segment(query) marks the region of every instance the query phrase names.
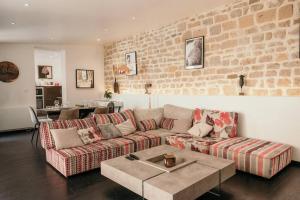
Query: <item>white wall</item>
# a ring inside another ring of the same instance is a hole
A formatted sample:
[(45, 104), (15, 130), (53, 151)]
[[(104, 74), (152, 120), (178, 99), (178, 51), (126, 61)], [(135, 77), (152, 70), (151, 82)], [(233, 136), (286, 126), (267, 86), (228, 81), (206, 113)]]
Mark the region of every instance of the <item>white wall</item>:
[(23, 128), (31, 126), (29, 115), (24, 108), (25, 105), (35, 105), (35, 86), (34, 63), (34, 57), (32, 47), (31, 45), (16, 45), (0, 44), (0, 61), (10, 61), (14, 63), (18, 66), (19, 70), (19, 76), (17, 80), (11, 83), (5, 83), (0, 81), (0, 130), (13, 129)]
[[(262, 139), (289, 144), (294, 147), (294, 152), (293, 159), (300, 162), (300, 125), (299, 121), (300, 105), (300, 97), (276, 97), (234, 96), (171, 96), (161, 95), (159, 96), (152, 96), (152, 103), (153, 107), (159, 107), (165, 104), (172, 104), (185, 107), (192, 108), (198, 107), (212, 109), (217, 109), (227, 111), (235, 111), (239, 113), (239, 130), (238, 134), (242, 136)], [(148, 107), (148, 98), (144, 95), (119, 95), (114, 98), (116, 99), (124, 101), (125, 107), (129, 108), (140, 107)]]
[[(104, 91), (104, 81), (103, 77), (104, 73), (103, 64), (103, 47), (98, 45), (56, 45), (22, 44), (0, 44), (0, 61), (8, 60), (14, 63), (19, 67), (20, 73), (19, 77), (15, 82), (9, 83), (0, 82), (0, 131), (11, 129), (17, 129), (31, 126), (28, 113), (25, 113), (24, 107), (30, 105), (35, 106), (35, 74), (34, 53), (34, 49), (57, 50), (64, 50), (66, 59), (66, 76), (67, 94), (66, 99), (72, 105), (81, 103), (87, 100), (100, 99)], [(95, 89), (76, 89), (75, 80), (75, 68), (86, 68), (95, 70)], [(17, 119), (15, 115), (22, 115), (23, 117)]]

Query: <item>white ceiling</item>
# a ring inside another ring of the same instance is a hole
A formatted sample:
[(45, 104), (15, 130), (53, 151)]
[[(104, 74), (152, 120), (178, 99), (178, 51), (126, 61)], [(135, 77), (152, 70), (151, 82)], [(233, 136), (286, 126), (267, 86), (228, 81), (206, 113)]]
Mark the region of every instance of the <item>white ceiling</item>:
[[(101, 38), (101, 42), (117, 39), (136, 33), (158, 27), (196, 13), (200, 13), (231, 2), (233, 0), (0, 0), (0, 42), (31, 42), (54, 43), (97, 43), (97, 38)], [(30, 6), (25, 6), (26, 2)], [(135, 20), (131, 19), (135, 16)]]

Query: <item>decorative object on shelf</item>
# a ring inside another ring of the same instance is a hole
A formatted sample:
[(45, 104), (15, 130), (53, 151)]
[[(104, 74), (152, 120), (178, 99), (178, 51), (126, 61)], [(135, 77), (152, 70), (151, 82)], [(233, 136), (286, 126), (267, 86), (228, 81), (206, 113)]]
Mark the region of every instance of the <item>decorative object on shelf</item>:
[(185, 69), (196, 69), (203, 68), (204, 66), (204, 36), (200, 36), (202, 37), (190, 38), (192, 39), (187, 39), (185, 43)]
[(176, 164), (176, 157), (172, 154), (165, 154), (164, 157), (164, 163), (167, 168), (174, 167)]
[(114, 82), (113, 87), (114, 93), (116, 93), (120, 94), (119, 84), (118, 84), (116, 76), (117, 72), (117, 67), (116, 69), (115, 65), (113, 65), (113, 72)]
[(94, 88), (94, 70), (77, 69), (76, 70), (76, 88)]
[(107, 89), (104, 94), (104, 98), (108, 100), (110, 100), (112, 98), (112, 94), (114, 94), (109, 90)]
[(240, 96), (244, 96), (245, 94), (243, 91), (243, 87), (245, 83), (245, 82), (244, 78), (245, 80), (245, 75), (240, 75), (239, 78), (239, 85), (241, 89), (239, 94)]
[(38, 67), (38, 78), (41, 79), (53, 79), (53, 75), (52, 66), (40, 65)]
[(120, 94), (119, 85), (116, 79), (116, 76), (114, 82), (113, 87), (114, 93)]
[(128, 69), (128, 73), (127, 71), (126, 75), (137, 75), (137, 55), (135, 50), (134, 52), (126, 53), (125, 56), (125, 60), (126, 66)]
[(11, 82), (15, 81), (18, 78), (19, 74), (19, 70), (17, 66), (13, 63), (8, 61), (2, 61), (4, 62), (0, 62), (0, 81), (8, 83)]

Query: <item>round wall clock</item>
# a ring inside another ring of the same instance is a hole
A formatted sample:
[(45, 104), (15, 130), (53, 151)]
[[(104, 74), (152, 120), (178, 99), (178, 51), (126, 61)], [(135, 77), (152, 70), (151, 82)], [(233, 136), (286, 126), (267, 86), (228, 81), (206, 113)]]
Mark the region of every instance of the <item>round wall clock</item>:
[(6, 61), (2, 61), (4, 62), (0, 62), (0, 81), (5, 82), (12, 82), (16, 80), (18, 78), (19, 74), (19, 70), (17, 66), (14, 63)]

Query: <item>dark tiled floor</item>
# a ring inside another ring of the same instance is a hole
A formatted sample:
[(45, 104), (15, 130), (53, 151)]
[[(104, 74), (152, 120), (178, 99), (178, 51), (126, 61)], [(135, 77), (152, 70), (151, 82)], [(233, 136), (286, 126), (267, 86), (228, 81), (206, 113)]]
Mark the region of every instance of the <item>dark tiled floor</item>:
[[(27, 132), (20, 133), (0, 133), (0, 200), (23, 200), (28, 199), (33, 200), (44, 199), (42, 200), (86, 199), (91, 200), (95, 199), (100, 200), (137, 200), (142, 198), (136, 194), (100, 175), (99, 170), (95, 170), (82, 174), (71, 177), (67, 179), (62, 176), (49, 165), (45, 162), (45, 152), (39, 147), (31, 146), (30, 139), (31, 134)], [(300, 200), (300, 168), (299, 164), (293, 163), (280, 173), (270, 180), (240, 172), (222, 185), (222, 198), (217, 198), (210, 194), (206, 194), (198, 199), (203, 200), (219, 199), (230, 200)]]

